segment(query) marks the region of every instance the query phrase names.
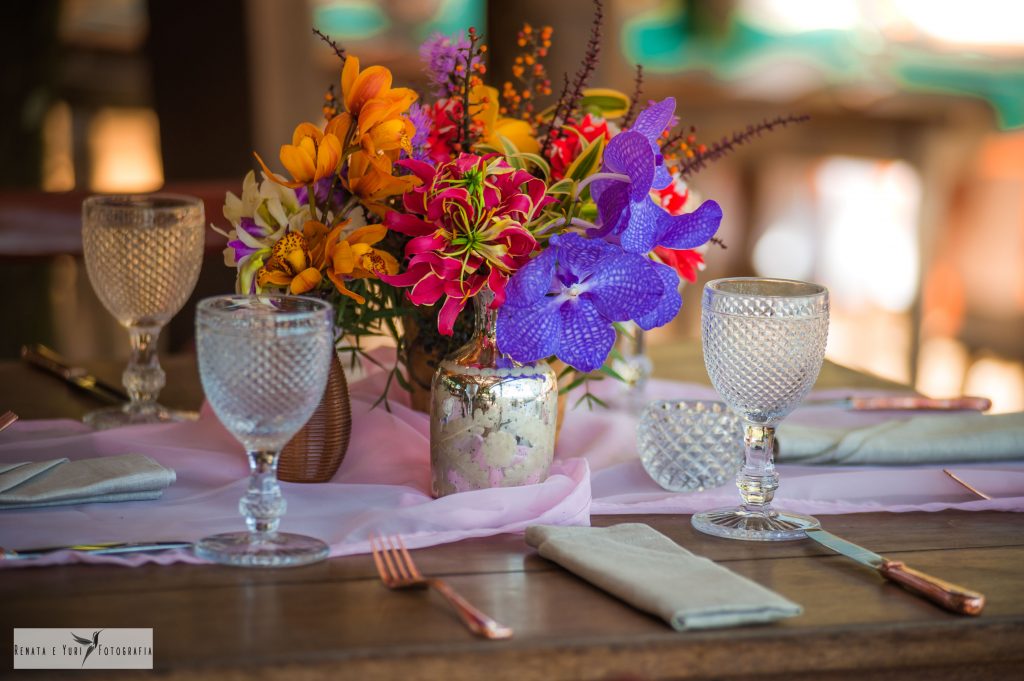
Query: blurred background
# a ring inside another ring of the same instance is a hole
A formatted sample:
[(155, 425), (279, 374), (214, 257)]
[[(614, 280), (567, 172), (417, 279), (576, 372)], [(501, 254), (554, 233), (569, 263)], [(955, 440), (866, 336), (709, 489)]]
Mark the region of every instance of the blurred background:
[[(833, 304), (828, 357), (941, 397), (965, 393), (990, 396), (997, 411), (1024, 410), (1024, 2), (990, 0), (605, 0), (607, 23), (596, 84), (631, 92), (635, 63), (645, 66), (644, 99), (676, 96), (682, 118), (705, 144), (774, 114), (809, 114), (812, 120), (765, 136), (696, 175), (690, 184), (702, 197), (718, 199), (726, 214), (720, 234), (729, 248), (711, 248), (701, 280), (685, 289), (685, 308), (677, 322), (650, 335), (655, 344), (699, 335), (699, 284), (725, 275), (766, 275), (819, 281), (831, 289)], [(45, 0), (7, 4), (1, 9), (0, 206), (0, 282), (11, 303), (0, 331), (0, 358), (15, 358), (21, 343), (45, 342), (74, 360), (127, 354), (126, 334), (98, 306), (80, 258), (80, 202), (89, 193), (166, 189), (204, 197), (208, 220), (221, 226), (224, 191), (238, 192), (255, 150), (273, 159), (298, 121), (318, 121), (323, 91), (337, 80), (337, 59), (309, 30), (315, 26), (367, 62), (388, 64), (398, 82), (416, 87), (425, 81), (417, 47), (426, 36), (477, 26), (488, 36), (491, 80), (499, 86), (509, 76), (521, 22), (554, 27), (554, 44), (547, 68), (556, 83), (581, 60), (591, 21), (590, 0), (174, 0)], [(205, 269), (193, 299), (233, 288), (233, 272), (222, 265), (220, 237), (210, 231)], [(187, 306), (163, 338), (168, 351), (189, 350), (192, 312)]]

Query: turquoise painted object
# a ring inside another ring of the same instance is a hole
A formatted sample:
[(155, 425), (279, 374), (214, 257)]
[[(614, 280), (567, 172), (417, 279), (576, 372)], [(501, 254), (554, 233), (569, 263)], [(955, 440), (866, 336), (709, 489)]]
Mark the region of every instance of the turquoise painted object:
[(696, 70), (706, 71), (725, 81), (747, 75), (759, 65), (779, 59), (797, 59), (821, 71), (825, 82), (851, 83), (887, 79), (909, 91), (952, 93), (983, 99), (993, 107), (1001, 127), (1005, 129), (1024, 127), (1024, 60), (1018, 59), (998, 59), (984, 55), (948, 55), (912, 47), (890, 46), (884, 59), (864, 48), (861, 36), (852, 31), (822, 30), (777, 36), (745, 22), (737, 15), (718, 36), (703, 32), (683, 2), (665, 1), (652, 10), (638, 14), (622, 23), (620, 39), (625, 58), (630, 62), (642, 64), (649, 72), (674, 73)]

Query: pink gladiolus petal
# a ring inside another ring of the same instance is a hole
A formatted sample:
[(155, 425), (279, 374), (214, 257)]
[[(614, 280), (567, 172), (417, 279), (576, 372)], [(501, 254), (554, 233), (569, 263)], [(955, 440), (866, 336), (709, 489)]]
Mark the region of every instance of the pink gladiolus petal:
[(385, 218), (385, 223), (389, 229), (411, 236), (420, 236), (429, 234), (435, 230), (434, 225), (419, 218), (414, 215), (406, 214), (395, 211), (389, 211)]
[(416, 305), (431, 305), (437, 302), (444, 293), (444, 281), (432, 273), (419, 280), (410, 290), (408, 294), (409, 299)]
[(438, 330), (442, 335), (449, 336), (453, 335), (454, 324), (459, 314), (465, 306), (465, 299), (458, 297), (452, 297), (450, 295), (442, 306), (438, 316)]

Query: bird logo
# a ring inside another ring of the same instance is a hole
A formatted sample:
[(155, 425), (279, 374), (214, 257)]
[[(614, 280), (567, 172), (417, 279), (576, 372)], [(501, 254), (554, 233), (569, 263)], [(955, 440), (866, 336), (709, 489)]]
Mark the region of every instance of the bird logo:
[(99, 630), (94, 632), (91, 640), (77, 635), (73, 631), (71, 634), (77, 643), (87, 647), (87, 649), (82, 664), (83, 667), (90, 654), (97, 648), (99, 635), (102, 630)]

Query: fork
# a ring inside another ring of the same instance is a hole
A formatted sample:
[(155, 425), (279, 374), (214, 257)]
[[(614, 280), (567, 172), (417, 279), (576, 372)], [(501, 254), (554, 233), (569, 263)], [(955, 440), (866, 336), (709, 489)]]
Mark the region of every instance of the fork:
[(7, 411), (0, 416), (0, 431), (4, 430), (18, 420), (18, 416), (11, 411)]
[(386, 538), (370, 536), (371, 551), (377, 571), (382, 581), (387, 588), (395, 590), (432, 588), (444, 597), (454, 608), (459, 617), (474, 634), (490, 639), (505, 639), (513, 636), (513, 630), (497, 622), (473, 606), (455, 591), (442, 579), (423, 576), (419, 571), (400, 536)]

